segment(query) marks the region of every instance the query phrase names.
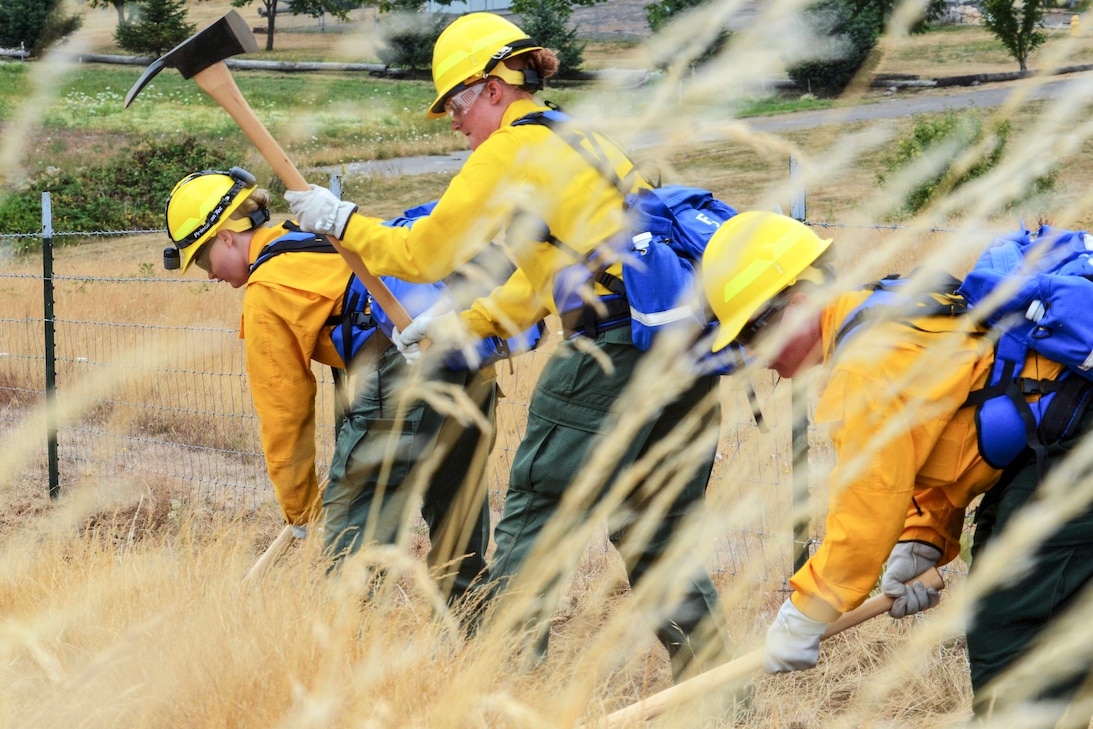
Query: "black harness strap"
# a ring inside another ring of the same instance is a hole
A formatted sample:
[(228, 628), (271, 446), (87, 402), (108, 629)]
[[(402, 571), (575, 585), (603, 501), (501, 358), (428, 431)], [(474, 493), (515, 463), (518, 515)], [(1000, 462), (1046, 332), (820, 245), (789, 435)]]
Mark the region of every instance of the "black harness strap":
[[(249, 274), (253, 274), (259, 267), (271, 259), (281, 254), (301, 252), (322, 253), (337, 253), (338, 251), (326, 237), (314, 233), (310, 238), (297, 240), (291, 239), (279, 239), (272, 242), (263, 247), (249, 269)], [(292, 232), (303, 232), (293, 221), (286, 221), (282, 226)]]
[(581, 307), (560, 314), (564, 333), (567, 339), (580, 335), (594, 337), (602, 332), (623, 326), (630, 322), (630, 313), (629, 304), (624, 297), (601, 299), (594, 304), (586, 304)]

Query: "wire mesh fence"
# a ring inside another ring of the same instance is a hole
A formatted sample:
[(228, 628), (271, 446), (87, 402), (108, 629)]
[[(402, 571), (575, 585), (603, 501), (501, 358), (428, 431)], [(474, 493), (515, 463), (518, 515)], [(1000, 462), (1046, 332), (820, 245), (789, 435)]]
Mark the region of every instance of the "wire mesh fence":
[[(91, 231), (77, 235), (54, 231), (52, 276), (34, 254), (9, 257), (0, 270), (0, 287), (6, 300), (0, 320), (0, 433), (27, 443), (16, 467), (2, 475), (44, 495), (51, 485), (47, 419), (56, 420), (56, 476), (60, 491), (123, 480), (156, 485), (211, 509), (248, 511), (276, 505), (262, 455), (258, 424), (249, 390), (239, 323), (241, 292), (197, 278), (182, 278), (159, 271), (158, 260), (164, 239), (162, 231)], [(802, 540), (794, 541), (788, 521), (792, 498), (790, 387), (771, 374), (751, 377), (767, 429), (758, 428), (743, 384), (734, 377), (722, 378), (722, 430), (708, 495), (713, 519), (726, 518), (714, 551), (712, 569), (725, 576), (737, 574), (746, 565), (763, 565), (761, 579), (784, 585)], [(497, 408), (496, 439), (488, 474), (494, 517), (499, 516), (514, 452), (522, 437), (534, 381), (560, 335), (552, 330), (545, 347), (496, 365), (502, 395)], [(322, 479), (332, 454), (335, 435), (335, 384), (329, 368), (313, 364), (317, 382), (317, 468)], [(759, 508), (737, 513), (732, 505), (753, 494), (765, 494)], [(47, 407), (47, 369), (54, 367), (56, 399)], [(53, 318), (47, 322), (44, 304), (47, 289), (53, 293)], [(54, 351), (47, 351), (46, 324), (53, 327)], [(609, 550), (605, 539), (592, 549)], [(0, 232), (0, 248), (9, 241)]]

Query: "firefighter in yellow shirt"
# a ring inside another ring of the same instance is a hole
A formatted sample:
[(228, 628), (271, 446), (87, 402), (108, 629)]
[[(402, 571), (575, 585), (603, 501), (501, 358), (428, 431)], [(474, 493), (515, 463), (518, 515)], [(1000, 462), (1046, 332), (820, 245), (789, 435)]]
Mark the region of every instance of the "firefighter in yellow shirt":
[[(596, 132), (574, 145), (555, 130), (527, 120), (548, 110), (534, 95), (557, 70), (557, 58), (505, 18), (489, 13), (472, 13), (458, 18), (441, 34), (434, 47), (432, 70), (437, 96), (426, 112), (430, 118), (449, 118), (452, 129), (466, 135), (472, 152), (427, 219), (409, 229), (390, 229), (320, 187), (285, 194), (302, 228), (336, 237), (374, 272), (413, 281), (435, 281), (454, 271), (501, 231), (524, 284), (503, 302), (475, 302), (460, 318), (421, 316), (395, 337), (396, 345), (410, 352), (424, 336), (445, 347), (462, 328), (474, 336), (508, 336), (549, 314), (560, 315), (566, 338), (541, 372), (529, 409), (529, 423), (513, 462), (503, 516), (494, 533), (497, 548), (489, 569), (499, 588), (509, 587), (596, 447), (615, 428), (617, 400), (645, 353), (633, 346), (628, 301), (618, 294), (622, 265), (614, 263), (596, 281), (578, 292), (569, 287), (567, 272), (580, 272), (594, 253), (626, 230), (624, 193), (649, 186), (620, 148)], [(682, 585), (672, 604), (653, 609), (653, 629), (670, 654), (675, 675), (697, 666), (696, 655), (714, 662), (723, 658), (723, 618), (716, 588), (700, 559), (687, 557), (676, 568)], [(657, 564), (682, 522), (702, 503), (716, 450), (712, 446), (685, 474), (686, 484), (667, 507), (652, 536), (627, 545), (629, 579), (634, 586)], [(716, 376), (698, 376), (641, 428), (616, 468), (587, 499), (589, 508), (611, 488), (619, 471), (642, 456), (692, 414), (719, 385)], [(616, 545), (627, 543), (627, 528), (655, 496), (640, 497), (636, 486), (611, 537)], [(545, 649), (548, 605), (539, 600), (539, 649)], [(716, 427), (720, 414), (714, 408), (701, 415), (708, 427)]]
[[(208, 170), (189, 175), (176, 185), (166, 205), (167, 228), (172, 244), (164, 252), (167, 269), (201, 268), (214, 281), (225, 281), (235, 288), (245, 287), (240, 335), (244, 339), (248, 377), (260, 423), (263, 448), (276, 497), (295, 536), (305, 537), (307, 525), (322, 513), (324, 546), (334, 565), (370, 540), (394, 544), (401, 529), (415, 467), (425, 460), (424, 454), (444, 451), (421, 494), (423, 512), (433, 543), (428, 562), (451, 573), (442, 580), (454, 601), (485, 575), (485, 556), (490, 526), (483, 453), (478, 455), (480, 439), (488, 454), (497, 392), (492, 364), (441, 366), (431, 373), (431, 381), (459, 387), (481, 410), (490, 431), (479, 431), (479, 424), (463, 425), (419, 399), (405, 403), (398, 395), (409, 368), (387, 339), (386, 316), (378, 307), (366, 307), (367, 292), (349, 291), (359, 308), (344, 312), (350, 269), (327, 238), (302, 231), (291, 221), (267, 228), (269, 196), (244, 169)], [(342, 370), (362, 340), (373, 340), (374, 366), (364, 368), (360, 387), (340, 427), (326, 493), (319, 494), (315, 464), (315, 381), (312, 360)], [(388, 280), (418, 310), (434, 303), (444, 285), (416, 286)], [(428, 206), (420, 206), (387, 224), (411, 225), (428, 214)], [(477, 351), (488, 354), (493, 348), (483, 341)]]
[[(790, 580), (794, 590), (769, 628), (763, 665), (770, 674), (810, 668), (817, 663), (820, 639), (830, 621), (864, 602), (887, 564), (881, 589), (895, 600), (890, 614), (901, 618), (938, 603), (940, 594), (912, 580), (931, 567), (958, 557), (965, 510), (981, 493), (987, 496), (977, 512), (974, 553), (979, 553), (1034, 492), (1039, 481), (1037, 466), (1024, 455), (1004, 472), (987, 464), (979, 450), (975, 407), (964, 407), (969, 395), (985, 385), (994, 360), (992, 342), (970, 318), (943, 313), (950, 302), (941, 294), (910, 314), (868, 321), (867, 289), (831, 295), (830, 240), (820, 238), (804, 224), (774, 213), (748, 212), (723, 225), (706, 250), (703, 263), (706, 295), (721, 324), (714, 351), (736, 342), (784, 377), (792, 377), (813, 366), (823, 366), (823, 383), (813, 421), (828, 432), (837, 458), (830, 476), (832, 493), (822, 545)], [(1005, 717), (1013, 699), (995, 682), (1093, 577), (1093, 514), (1092, 510), (1067, 523), (1037, 548), (1033, 573), (988, 594), (977, 607), (967, 629), (975, 713)], [(1088, 663), (1033, 697), (1044, 708), (1048, 700), (1067, 700), (1091, 671)], [(1087, 411), (1060, 441), (1048, 445), (1056, 460), (1093, 426), (1093, 413)], [(1063, 367), (1032, 352), (1024, 371), (1051, 380)]]
[[(315, 398), (318, 386), (310, 365), (313, 360), (340, 370), (345, 366), (331, 342), (329, 321), (340, 312), (341, 300), (351, 271), (340, 256), (328, 254), (329, 241), (281, 226), (269, 227), (268, 195), (247, 171), (234, 167), (228, 171), (203, 171), (187, 176), (174, 187), (166, 206), (168, 233), (173, 243), (164, 252), (165, 267), (185, 273), (192, 265), (207, 273), (211, 280), (229, 283), (234, 289), (246, 286), (239, 333), (245, 344), (247, 372), (256, 411), (261, 424), (261, 439), (269, 476), (286, 519), (297, 537), (306, 535), (306, 526), (318, 509), (320, 498), (315, 467)], [(251, 271), (266, 246), (286, 236), (295, 240), (292, 255), (278, 256)]]

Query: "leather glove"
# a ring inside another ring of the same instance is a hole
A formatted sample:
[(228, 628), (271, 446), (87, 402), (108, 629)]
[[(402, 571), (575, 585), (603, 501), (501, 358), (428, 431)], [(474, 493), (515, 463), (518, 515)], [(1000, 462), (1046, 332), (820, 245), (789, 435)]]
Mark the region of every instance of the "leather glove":
[(902, 618), (935, 606), (940, 602), (940, 594), (937, 589), (925, 587), (923, 583), (917, 580), (910, 585), (905, 584), (937, 564), (942, 555), (942, 550), (928, 543), (916, 541), (901, 541), (896, 543), (887, 561), (887, 567), (881, 581), (881, 589), (884, 594), (895, 599), (888, 613), (895, 618)]
[(768, 630), (765, 651), (762, 663), (763, 670), (769, 673), (778, 673), (808, 669), (815, 666), (818, 660), (820, 640), (827, 628), (827, 623), (812, 619), (799, 610), (788, 598), (781, 607), (774, 621)]
[(358, 206), (351, 202), (341, 200), (326, 188), (311, 184), (309, 191), (286, 191), (285, 198), (300, 228), (305, 231), (334, 237), (340, 239), (344, 234), (351, 215), (357, 210)]

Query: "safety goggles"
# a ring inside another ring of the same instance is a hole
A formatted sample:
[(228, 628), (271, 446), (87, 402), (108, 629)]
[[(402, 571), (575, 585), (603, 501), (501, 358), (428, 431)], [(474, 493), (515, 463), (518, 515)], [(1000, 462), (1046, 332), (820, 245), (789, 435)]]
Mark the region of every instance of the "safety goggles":
[(748, 321), (743, 327), (735, 339), (736, 343), (743, 347), (751, 347), (760, 333), (775, 322), (775, 316), (783, 311), (788, 305), (790, 297), (782, 296), (777, 299), (766, 309), (756, 317)]
[(481, 81), (451, 96), (445, 103), (444, 108), (450, 118), (455, 119), (457, 116), (461, 118), (480, 96), (486, 85), (486, 81)]

